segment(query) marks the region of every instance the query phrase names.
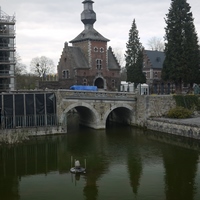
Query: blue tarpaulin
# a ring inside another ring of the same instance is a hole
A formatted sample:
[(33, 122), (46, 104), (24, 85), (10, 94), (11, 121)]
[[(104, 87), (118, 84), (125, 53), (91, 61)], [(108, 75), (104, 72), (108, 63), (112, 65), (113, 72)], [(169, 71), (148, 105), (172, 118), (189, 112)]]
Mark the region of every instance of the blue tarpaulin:
[(82, 90), (93, 91), (97, 91), (98, 90), (97, 86), (90, 86), (78, 85), (74, 85), (69, 88), (72, 90)]

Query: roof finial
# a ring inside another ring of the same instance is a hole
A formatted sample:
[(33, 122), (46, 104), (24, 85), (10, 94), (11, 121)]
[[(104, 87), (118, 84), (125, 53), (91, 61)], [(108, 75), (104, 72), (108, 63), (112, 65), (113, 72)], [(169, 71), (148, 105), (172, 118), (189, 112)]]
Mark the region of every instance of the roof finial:
[(96, 14), (93, 10), (93, 3), (95, 3), (91, 0), (85, 0), (82, 2), (84, 5), (84, 10), (81, 14), (81, 20), (85, 26), (85, 29), (93, 28), (93, 24), (95, 23), (96, 19)]

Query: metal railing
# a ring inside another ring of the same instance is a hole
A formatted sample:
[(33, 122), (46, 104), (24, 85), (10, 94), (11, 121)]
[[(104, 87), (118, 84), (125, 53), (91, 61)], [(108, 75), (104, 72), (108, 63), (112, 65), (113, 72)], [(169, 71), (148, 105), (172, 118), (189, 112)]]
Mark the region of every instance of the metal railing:
[(46, 115), (31, 115), (23, 116), (25, 115), (11, 116), (1, 116), (0, 121), (0, 125), (1, 129), (10, 129), (21, 128), (25, 128), (30, 127), (28, 128), (35, 127), (41, 127), (52, 126), (56, 126), (57, 124), (57, 115), (55, 114), (48, 114)]

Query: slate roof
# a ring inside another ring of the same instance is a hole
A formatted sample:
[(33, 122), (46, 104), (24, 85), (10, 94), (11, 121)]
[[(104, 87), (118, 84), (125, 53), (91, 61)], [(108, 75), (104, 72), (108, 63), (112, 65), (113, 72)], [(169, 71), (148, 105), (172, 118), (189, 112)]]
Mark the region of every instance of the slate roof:
[[(75, 47), (71, 46), (73, 47), (68, 47), (68, 51), (71, 56), (73, 64), (73, 68), (77, 69), (78, 68), (89, 69), (89, 64), (85, 56), (80, 47)], [(109, 47), (108, 52), (108, 69), (115, 70), (120, 70), (120, 66), (113, 52), (112, 51), (111, 47)]]
[(109, 47), (108, 52), (108, 69), (120, 69), (120, 66), (115, 56), (112, 51), (111, 47)]
[(151, 63), (152, 67), (152, 68), (157, 69), (162, 69), (163, 67), (163, 63), (165, 59), (165, 53), (160, 51), (156, 51), (144, 50), (145, 53), (149, 59)]
[(86, 59), (84, 54), (80, 48), (78, 47), (69, 47), (68, 49), (73, 59), (74, 64), (73, 68), (89, 68), (89, 65), (87, 59)]
[(74, 43), (87, 40), (99, 41), (103, 41), (107, 42), (110, 40), (104, 37), (92, 27), (93, 28), (83, 30), (77, 37), (70, 41), (70, 43)]

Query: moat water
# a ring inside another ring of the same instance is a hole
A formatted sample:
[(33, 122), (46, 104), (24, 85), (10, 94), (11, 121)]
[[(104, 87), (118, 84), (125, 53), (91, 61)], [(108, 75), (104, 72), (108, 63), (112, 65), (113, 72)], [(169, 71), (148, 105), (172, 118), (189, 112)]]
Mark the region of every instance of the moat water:
[[(162, 133), (140, 130), (135, 128), (115, 125), (109, 127), (105, 130), (96, 130), (77, 127), (65, 134), (54, 136), (47, 136), (32, 138), (22, 144), (11, 146), (0, 146), (0, 200), (105, 200), (200, 200), (200, 141), (192, 140), (173, 136)], [(86, 159), (86, 174), (80, 175), (71, 174), (69, 171), (72, 165), (71, 159), (79, 159), (84, 167)]]

